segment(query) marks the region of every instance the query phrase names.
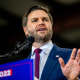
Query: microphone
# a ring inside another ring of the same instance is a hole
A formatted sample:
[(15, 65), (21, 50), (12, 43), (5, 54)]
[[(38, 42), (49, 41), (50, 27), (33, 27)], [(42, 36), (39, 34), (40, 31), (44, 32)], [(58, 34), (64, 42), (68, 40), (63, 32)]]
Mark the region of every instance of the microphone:
[(16, 51), (14, 52), (13, 50), (14, 54), (17, 54), (21, 52), (21, 51), (26, 49), (32, 45), (35, 40), (34, 39), (31, 35), (30, 37), (21, 44), (19, 46), (19, 43), (16, 47)]
[(28, 48), (32, 45), (35, 40), (34, 39), (31, 35), (30, 37), (21, 44), (17, 43), (19, 44), (16, 44), (16, 48), (15, 46), (14, 51), (13, 49), (11, 53), (8, 53), (4, 55), (0, 55), (0, 58), (3, 58), (8, 57), (14, 55), (15, 55)]

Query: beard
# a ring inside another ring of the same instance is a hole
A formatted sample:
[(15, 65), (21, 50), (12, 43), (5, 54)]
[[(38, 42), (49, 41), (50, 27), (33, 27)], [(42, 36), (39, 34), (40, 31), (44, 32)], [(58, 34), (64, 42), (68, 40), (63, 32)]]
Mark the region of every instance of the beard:
[[(28, 31), (30, 37), (31, 35), (35, 40), (35, 42), (39, 43), (43, 43), (48, 41), (51, 40), (52, 36), (52, 32), (53, 34), (52, 30), (48, 31), (47, 29), (47, 33), (43, 36), (42, 36), (38, 34), (37, 35), (37, 31)], [(42, 32), (41, 32), (42, 34), (44, 33)]]

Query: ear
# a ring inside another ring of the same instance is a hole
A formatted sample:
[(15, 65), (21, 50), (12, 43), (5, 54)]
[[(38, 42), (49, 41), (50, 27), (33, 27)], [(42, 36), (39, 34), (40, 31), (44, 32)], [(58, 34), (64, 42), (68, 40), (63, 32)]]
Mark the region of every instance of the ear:
[(28, 32), (26, 27), (23, 26), (23, 30), (26, 36), (28, 36)]

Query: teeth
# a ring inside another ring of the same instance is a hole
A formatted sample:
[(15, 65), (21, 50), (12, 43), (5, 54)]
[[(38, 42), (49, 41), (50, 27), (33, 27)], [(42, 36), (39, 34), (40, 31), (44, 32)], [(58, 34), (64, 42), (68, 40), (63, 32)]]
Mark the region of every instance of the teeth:
[(40, 31), (43, 31), (45, 29), (40, 29)]

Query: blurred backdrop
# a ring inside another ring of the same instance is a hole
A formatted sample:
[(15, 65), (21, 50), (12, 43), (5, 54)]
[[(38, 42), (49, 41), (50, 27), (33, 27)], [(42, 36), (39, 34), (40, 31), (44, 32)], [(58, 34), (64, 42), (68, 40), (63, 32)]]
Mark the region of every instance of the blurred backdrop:
[(20, 41), (20, 42), (25, 40), (25, 36), (22, 28), (22, 17), (29, 7), (33, 5), (40, 4), (46, 5), (50, 7), (51, 13), (54, 18), (54, 25), (53, 27), (54, 31), (52, 41), (58, 45), (58, 46), (66, 48), (72, 48), (77, 47), (75, 48), (80, 48), (80, 0), (0, 0), (0, 54), (4, 53), (5, 51), (5, 53), (12, 48), (15, 43), (19, 41)]

